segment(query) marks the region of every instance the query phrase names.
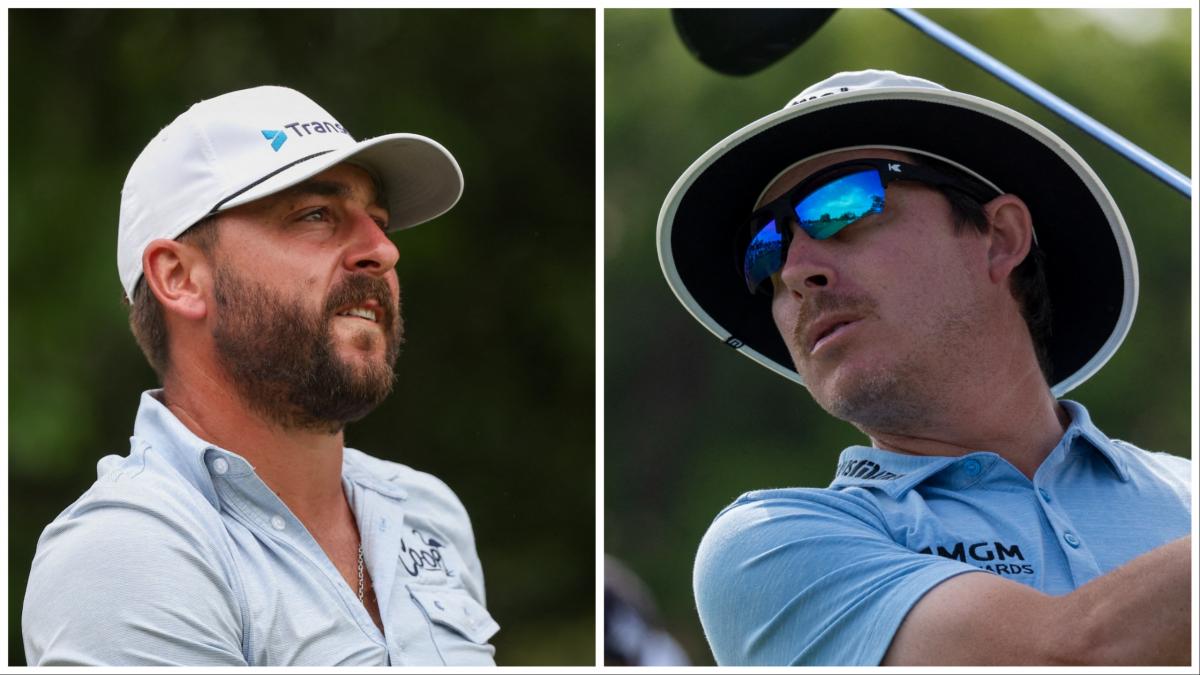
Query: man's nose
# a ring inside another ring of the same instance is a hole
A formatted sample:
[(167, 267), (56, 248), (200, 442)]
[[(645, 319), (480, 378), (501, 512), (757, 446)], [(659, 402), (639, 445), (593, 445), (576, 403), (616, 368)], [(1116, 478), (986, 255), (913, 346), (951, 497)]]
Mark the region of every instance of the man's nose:
[(814, 239), (793, 223), (791, 241), (785, 255), (781, 276), (782, 282), (788, 290), (801, 296), (819, 289), (829, 287), (836, 283), (837, 277), (828, 243)]
[(352, 242), (344, 263), (350, 271), (364, 271), (376, 273), (384, 273), (394, 268), (399, 258), (399, 250), (375, 220), (365, 211), (354, 213), (351, 234)]

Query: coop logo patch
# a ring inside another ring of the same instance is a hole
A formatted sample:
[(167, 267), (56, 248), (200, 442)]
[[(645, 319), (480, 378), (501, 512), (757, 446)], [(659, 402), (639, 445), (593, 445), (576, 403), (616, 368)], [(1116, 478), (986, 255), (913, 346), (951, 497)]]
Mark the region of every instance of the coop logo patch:
[(425, 573), (441, 572), (448, 577), (456, 576), (454, 571), (448, 568), (443, 552), (445, 545), (433, 536), (428, 536), (416, 529), (412, 529), (410, 534), (401, 536), (401, 549), (400, 562), (406, 572), (415, 577)]
[(858, 460), (846, 460), (839, 462), (836, 473), (837, 476), (867, 480), (893, 480), (906, 475), (884, 470), (878, 463), (865, 459)]
[[(1033, 566), (1027, 562), (1018, 544), (1007, 545), (998, 541), (989, 542), (985, 541), (969, 543), (960, 541), (953, 544), (950, 548), (940, 545), (935, 548), (937, 555), (973, 565), (1000, 575), (1031, 575), (1035, 573)], [(933, 547), (925, 547), (917, 552), (925, 554), (934, 554)]]
[(287, 134), (281, 130), (260, 130), (265, 139), (269, 140), (272, 148), (274, 151), (278, 152), (288, 138)]

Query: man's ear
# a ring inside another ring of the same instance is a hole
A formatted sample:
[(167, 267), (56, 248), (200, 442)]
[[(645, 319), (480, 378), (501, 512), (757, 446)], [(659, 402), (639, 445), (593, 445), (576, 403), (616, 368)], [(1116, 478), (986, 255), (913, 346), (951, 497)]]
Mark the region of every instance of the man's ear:
[(988, 270), (990, 279), (994, 283), (1003, 282), (1009, 278), (1012, 272), (1027, 257), (1033, 242), (1032, 217), (1025, 203), (1016, 195), (1004, 194), (984, 204), (983, 208), (990, 225), (987, 235), (988, 241)]
[(176, 240), (156, 239), (148, 244), (142, 255), (143, 274), (149, 289), (156, 297), (166, 313), (173, 313), (186, 319), (201, 320), (207, 315), (209, 293), (212, 277), (210, 262), (205, 254), (197, 247)]

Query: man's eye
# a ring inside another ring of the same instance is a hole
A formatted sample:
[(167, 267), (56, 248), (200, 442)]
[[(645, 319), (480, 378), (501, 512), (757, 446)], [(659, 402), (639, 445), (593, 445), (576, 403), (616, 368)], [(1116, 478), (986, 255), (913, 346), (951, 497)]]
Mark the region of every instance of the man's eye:
[(382, 230), (386, 232), (388, 228), (388, 223), (386, 218), (374, 217), (373, 219), (380, 228)]
[(308, 212), (301, 216), (301, 220), (317, 222), (328, 219), (328, 209), (321, 207)]

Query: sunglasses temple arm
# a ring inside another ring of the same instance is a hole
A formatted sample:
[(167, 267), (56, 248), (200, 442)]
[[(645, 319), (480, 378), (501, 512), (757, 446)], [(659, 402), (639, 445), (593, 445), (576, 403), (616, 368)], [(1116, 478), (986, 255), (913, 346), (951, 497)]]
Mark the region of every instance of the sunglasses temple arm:
[(1034, 82), (915, 11), (902, 8), (891, 8), (890, 11), (917, 29), (1042, 105), (1109, 147), (1149, 173), (1190, 199), (1192, 192), (1190, 180), (1181, 173)]

